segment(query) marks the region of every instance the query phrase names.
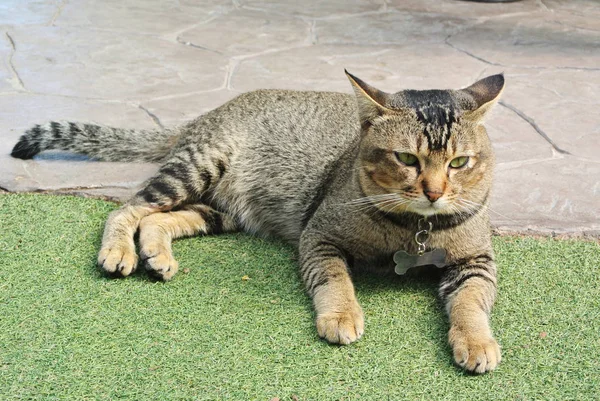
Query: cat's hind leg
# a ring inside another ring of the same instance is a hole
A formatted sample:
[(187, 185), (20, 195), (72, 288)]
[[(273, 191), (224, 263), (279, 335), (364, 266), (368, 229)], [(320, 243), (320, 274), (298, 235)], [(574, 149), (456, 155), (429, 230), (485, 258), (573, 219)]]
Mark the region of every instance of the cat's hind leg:
[(173, 239), (200, 234), (215, 234), (238, 231), (238, 227), (234, 219), (227, 214), (219, 212), (204, 204), (187, 205), (181, 210), (162, 213), (156, 213), (143, 218), (140, 223), (140, 233), (139, 237), (140, 247), (140, 255), (147, 271), (151, 274), (163, 280), (169, 280), (175, 275), (178, 269), (178, 263), (172, 255), (171, 244)]
[(106, 224), (103, 236), (101, 249), (98, 256), (98, 263), (106, 273), (127, 276), (136, 270), (138, 258), (135, 249), (134, 235), (137, 230), (141, 220), (145, 217), (156, 213), (169, 211), (179, 206), (196, 202), (204, 193), (217, 184), (224, 174), (228, 165), (227, 156), (221, 152), (213, 151), (210, 157), (205, 157), (197, 148), (185, 147), (178, 151), (161, 167), (156, 175), (147, 181), (145, 187), (121, 208), (111, 213)]
[(149, 180), (145, 188), (140, 191), (122, 207), (110, 214), (105, 226), (101, 247), (98, 257), (98, 264), (106, 272), (112, 275), (128, 276), (136, 270), (138, 259), (135, 248), (134, 237), (140, 222), (145, 217), (157, 213), (170, 210), (179, 205), (189, 196), (185, 191), (172, 183), (159, 171), (159, 174)]
[(138, 259), (136, 252), (134, 241), (134, 235), (136, 231), (140, 220), (144, 217), (153, 213), (161, 211), (159, 208), (148, 204), (139, 203), (136, 197), (121, 208), (111, 213), (106, 223), (102, 241), (102, 245), (98, 257), (98, 265), (106, 272), (112, 275), (128, 276), (136, 270)]

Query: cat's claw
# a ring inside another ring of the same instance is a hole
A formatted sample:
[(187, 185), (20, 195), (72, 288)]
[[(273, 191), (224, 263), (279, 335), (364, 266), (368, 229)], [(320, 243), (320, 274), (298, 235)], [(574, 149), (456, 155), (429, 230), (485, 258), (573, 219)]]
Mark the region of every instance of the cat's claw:
[(340, 312), (330, 312), (317, 316), (316, 323), (317, 329), (319, 336), (331, 343), (347, 345), (359, 339), (364, 334), (364, 319), (362, 310), (358, 306), (348, 311)]
[(178, 272), (178, 263), (167, 249), (160, 249), (153, 246), (143, 246), (140, 254), (144, 264), (145, 269), (152, 275), (165, 281), (169, 280)]
[(111, 247), (103, 247), (100, 251), (98, 257), (98, 265), (106, 272), (112, 275), (119, 275), (125, 277), (130, 275), (136, 270), (138, 258), (135, 252), (135, 248), (128, 245), (118, 245)]
[(499, 345), (493, 337), (487, 335), (483, 336), (470, 336), (466, 335), (458, 329), (452, 328), (450, 331), (450, 345), (452, 346), (454, 359), (457, 364), (466, 370), (471, 372), (480, 374), (494, 370), (501, 361), (501, 353)]

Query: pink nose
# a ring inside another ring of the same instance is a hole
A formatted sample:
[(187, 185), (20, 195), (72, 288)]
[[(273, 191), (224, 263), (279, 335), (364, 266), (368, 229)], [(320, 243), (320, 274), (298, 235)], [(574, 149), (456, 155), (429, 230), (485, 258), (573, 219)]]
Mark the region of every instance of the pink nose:
[(429, 201), (433, 203), (434, 202), (438, 200), (443, 194), (443, 192), (435, 191), (429, 191), (429, 190), (424, 192)]

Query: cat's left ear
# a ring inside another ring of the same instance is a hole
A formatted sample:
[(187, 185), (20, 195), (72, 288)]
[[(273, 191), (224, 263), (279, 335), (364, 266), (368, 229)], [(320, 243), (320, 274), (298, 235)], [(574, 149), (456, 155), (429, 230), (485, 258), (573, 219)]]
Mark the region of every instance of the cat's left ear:
[(474, 100), (475, 106), (464, 112), (464, 116), (474, 121), (481, 122), (499, 99), (503, 91), (505, 82), (503, 74), (497, 74), (478, 81), (472, 85), (459, 91)]
[(393, 113), (386, 105), (389, 104), (390, 95), (367, 84), (360, 79), (354, 76), (345, 70), (345, 72), (351, 83), (357, 99), (359, 116), (361, 127), (372, 124), (374, 119), (386, 113)]

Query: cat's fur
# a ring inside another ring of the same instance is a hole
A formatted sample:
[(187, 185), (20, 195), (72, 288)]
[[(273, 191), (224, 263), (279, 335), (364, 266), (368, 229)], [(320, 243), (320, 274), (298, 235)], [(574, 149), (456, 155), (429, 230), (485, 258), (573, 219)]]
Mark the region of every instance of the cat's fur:
[[(415, 235), (419, 220), (426, 216), (433, 225), (428, 248), (444, 248), (448, 253), (439, 291), (450, 320), (449, 339), (457, 365), (478, 373), (495, 369), (500, 360), (500, 349), (492, 336), (488, 321), (496, 290), (496, 267), (493, 259), (487, 210), (494, 158), (482, 120), (505, 86), (502, 74), (488, 77), (463, 90), (402, 91), (395, 94), (381, 92), (348, 73), (356, 96), (336, 93), (263, 90), (246, 93), (177, 129), (153, 132), (129, 131), (87, 124), (54, 122), (28, 130), (13, 149), (12, 156), (29, 159), (44, 149), (63, 149), (86, 154), (101, 160), (161, 161), (161, 168), (129, 202), (108, 217), (97, 263), (108, 273), (129, 276), (139, 264), (133, 237), (139, 227), (140, 256), (147, 270), (168, 281), (179, 268), (171, 253), (172, 238), (240, 230), (283, 238), (299, 247), (301, 276), (316, 308), (318, 335), (333, 343), (349, 344), (363, 335), (363, 313), (356, 299), (349, 272), (359, 269), (393, 270), (392, 255), (399, 250), (416, 253)], [(419, 162), (411, 167), (398, 159), (399, 152), (417, 155)], [(470, 157), (465, 167), (451, 168), (448, 163), (461, 155)]]

